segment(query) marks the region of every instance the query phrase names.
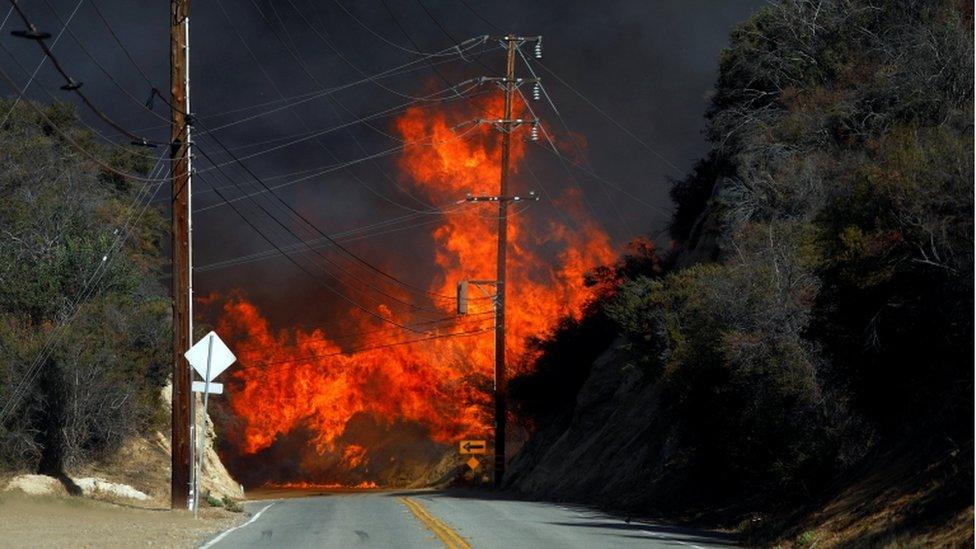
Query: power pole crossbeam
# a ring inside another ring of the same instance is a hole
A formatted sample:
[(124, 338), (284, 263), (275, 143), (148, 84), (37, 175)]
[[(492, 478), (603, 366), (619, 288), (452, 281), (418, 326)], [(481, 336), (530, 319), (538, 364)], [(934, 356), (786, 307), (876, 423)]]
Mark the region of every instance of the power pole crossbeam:
[(190, 292), (190, 195), (189, 136), (186, 130), (186, 115), (188, 109), (187, 40), (188, 32), (189, 0), (171, 0), (170, 40), (171, 82), (171, 146), (170, 151), (172, 186), (172, 326), (173, 336), (172, 359), (171, 482), (171, 509), (187, 509), (190, 495), (190, 446), (189, 442), (191, 370), (183, 354), (190, 346), (191, 299)]

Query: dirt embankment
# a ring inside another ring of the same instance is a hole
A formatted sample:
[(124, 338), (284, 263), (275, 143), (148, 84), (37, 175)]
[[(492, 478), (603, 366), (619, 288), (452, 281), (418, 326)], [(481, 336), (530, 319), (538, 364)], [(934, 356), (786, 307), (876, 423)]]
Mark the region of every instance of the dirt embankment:
[[(196, 547), (222, 530), (247, 520), (244, 513), (231, 511), (227, 507), (239, 509), (236, 502), (244, 498), (242, 488), (227, 472), (213, 448), (216, 436), (208, 417), (205, 460), (203, 464), (200, 519), (195, 521), (189, 511), (170, 511), (170, 439), (165, 433), (157, 432), (131, 438), (111, 457), (100, 462), (87, 464), (65, 471), (67, 478), (61, 480), (43, 475), (10, 473), (0, 476), (0, 547), (128, 547), (148, 545), (168, 547)], [(66, 483), (80, 489), (82, 496), (70, 496)], [(161, 405), (169, 401), (168, 391), (163, 391)]]

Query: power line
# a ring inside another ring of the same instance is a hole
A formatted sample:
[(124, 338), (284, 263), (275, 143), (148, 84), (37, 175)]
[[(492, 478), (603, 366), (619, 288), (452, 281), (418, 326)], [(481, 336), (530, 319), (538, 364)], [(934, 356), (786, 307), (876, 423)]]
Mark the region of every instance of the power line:
[[(394, 111), (366, 115), (354, 121), (344, 123), (338, 126), (330, 126), (327, 131), (335, 131), (348, 124), (353, 124), (358, 123), (368, 118), (373, 119), (377, 119), (391, 116), (402, 113), (409, 109), (426, 109), (437, 106), (443, 105), (450, 101), (461, 99), (460, 97), (452, 97), (442, 99), (436, 103), (427, 103), (421, 104), (410, 102), (400, 105), (398, 109)], [(309, 130), (270, 138), (258, 141), (251, 141), (230, 147), (233, 151), (241, 151), (247, 149), (302, 137), (306, 137), (327, 130)], [(467, 90), (474, 89), (475, 86), (470, 86), (465, 92), (464, 99), (469, 99), (481, 96), (486, 94), (490, 91), (485, 90), (474, 93), (467, 92)], [(397, 139), (397, 142), (401, 143), (405, 140)], [(215, 151), (218, 155), (223, 153)]]
[[(611, 116), (581, 92), (556, 74), (544, 64), (541, 61), (537, 64), (550, 75), (594, 109), (604, 117), (658, 158), (679, 173), (684, 173), (681, 169), (649, 145), (642, 139)], [(472, 7), (470, 3), (466, 0), (459, 0), (461, 4), (479, 19), (493, 28), (499, 31), (503, 29), (493, 22), (485, 17), (478, 11)]]
[[(396, 227), (390, 220), (331, 235), (342, 242), (352, 242), (387, 235), (393, 233), (440, 223), (440, 219), (430, 219), (417, 223)], [(255, 252), (214, 262), (193, 268), (195, 273), (205, 272), (254, 262), (277, 257), (277, 253), (272, 249), (259, 252)], [(331, 245), (325, 238), (316, 238), (304, 241), (309, 245), (316, 247), (326, 247)], [(303, 243), (282, 246), (287, 252), (302, 252)], [(521, 213), (530, 206), (528, 204), (521, 209), (509, 214), (509, 217), (513, 217)], [(445, 215), (455, 213), (462, 208), (443, 211)], [(375, 226), (380, 229), (373, 232), (367, 231)], [(559, 212), (564, 214), (564, 221), (571, 222), (560, 209)], [(471, 300), (491, 299), (489, 298), (475, 297)], [(382, 225), (393, 225), (392, 228), (383, 228)], [(480, 216), (482, 217), (497, 218), (497, 216)], [(406, 217), (416, 217), (420, 214), (415, 215)]]
[[(307, 362), (308, 361), (342, 355), (348, 355), (399, 346), (453, 337), (462, 337), (486, 333), (494, 330), (490, 327), (475, 330), (449, 333), (385, 344), (357, 348), (331, 353), (315, 355), (285, 360), (254, 363), (256, 365), (265, 366), (279, 364)], [(273, 372), (267, 372), (267, 376)]]
[(131, 180), (138, 181), (145, 183), (154, 183), (166, 180), (160, 179), (146, 178), (122, 171), (110, 166), (83, 147), (73, 138), (64, 131), (61, 127), (56, 124), (33, 102), (25, 98), (25, 92), (20, 88), (16, 84), (7, 73), (0, 67), (0, 77), (6, 84), (9, 87), (17, 93), (18, 97), (22, 98), (26, 104), (66, 141), (73, 147), (94, 163), (109, 172)]
[[(311, 30), (317, 36), (346, 64), (362, 75), (367, 73), (353, 63), (325, 36), (314, 26), (303, 15), (292, 1), (288, 0), (290, 5)], [(302, 67), (305, 72), (316, 84), (320, 83), (307, 68), (302, 60), (297, 47), (286, 26), (272, 3), (270, 7), (292, 45), (290, 49), (283, 39), (279, 39), (293, 57)], [(369, 162), (381, 176), (419, 204), (430, 209), (432, 205), (414, 195), (404, 188), (375, 160)], [(354, 114), (340, 101), (334, 97), (330, 97), (335, 115), (339, 117), (336, 105), (349, 114)], [(367, 122), (366, 127), (383, 136), (397, 141), (404, 142)], [(359, 149), (365, 153), (366, 149), (358, 138), (351, 131), (347, 130), (347, 134), (353, 141)], [(486, 41), (486, 37), (478, 37), (465, 41), (473, 47), (482, 44)], [(453, 90), (456, 98), (462, 98), (462, 93), (456, 89), (464, 84), (449, 84), (446, 91)], [(378, 86), (394, 94), (404, 95), (377, 82), (373, 82)], [(373, 192), (371, 188), (354, 173), (353, 178)], [(427, 102), (432, 95), (435, 100), (439, 94), (430, 94), (419, 99)], [(457, 49), (459, 55), (463, 56), (463, 47), (458, 44)], [(417, 100), (416, 96), (406, 96)]]
[[(115, 32), (102, 13), (98, 10), (97, 6), (94, 6), (99, 15), (99, 16), (106, 27), (112, 35), (116, 42), (119, 46), (125, 53), (127, 58), (136, 68), (146, 81), (152, 88), (155, 93), (156, 88), (146, 74), (141, 68), (132, 55), (128, 51), (124, 44)], [(360, 180), (356, 174), (352, 173), (353, 177), (360, 181), (360, 183), (374, 194), (392, 203), (401, 207), (415, 211), (418, 211), (398, 203), (381, 194), (377, 192), (364, 182), (365, 181)], [(244, 45), (251, 54), (253, 59), (260, 64), (260, 62), (247, 44), (247, 43), (240, 34), (240, 32), (234, 27), (233, 22), (229, 17), (229, 14), (226, 14), (226, 10), (223, 10), (223, 7), (221, 3), (221, 8), (224, 12), (228, 19), (228, 23), (234, 28), (235, 32)], [(256, 155), (260, 154), (264, 154), (272, 150), (276, 150), (283, 147), (288, 146), (300, 141), (305, 140), (311, 137), (315, 137), (322, 134), (322, 132), (315, 132), (309, 137), (300, 140), (296, 140), (289, 143), (283, 144), (276, 147), (272, 147), (272, 149), (263, 151), (246, 156), (245, 158), (249, 158)], [(267, 73), (262, 66), (262, 71), (269, 80), (277, 92), (283, 97), (283, 95), (277, 87), (274, 82)], [(427, 96), (428, 97), (437, 100), (436, 96), (442, 92), (436, 92)], [(367, 120), (371, 117), (360, 118), (360, 121)], [(299, 117), (299, 121), (304, 124), (304, 120)], [(215, 129), (205, 130), (212, 133)], [(392, 180), (388, 175), (384, 173), (385, 176), (392, 181)], [(377, 115), (382, 115), (388, 113), (377, 113)], [(348, 127), (348, 124), (340, 126), (341, 127)], [(326, 151), (332, 154), (327, 148), (326, 147)], [(348, 165), (344, 165), (343, 168), (349, 167)], [(478, 41), (474, 41), (476, 46)], [(397, 183), (393, 180), (394, 184)], [(400, 186), (397, 184), (398, 188)]]
[[(324, 335), (320, 337), (307, 337), (295, 338), (295, 343), (287, 346), (275, 345), (275, 351), (286, 351), (299, 348), (309, 343), (317, 343), (321, 342), (332, 343), (353, 339), (362, 339), (372, 336), (399, 331), (398, 327), (385, 327), (371, 330), (341, 333), (333, 335)], [(459, 327), (463, 324), (474, 324), (483, 321), (487, 316), (492, 315), (492, 311), (459, 316), (451, 316), (411, 323), (410, 325), (416, 328), (425, 327), (427, 335), (437, 335), (433, 330), (443, 328), (449, 323), (454, 327)], [(335, 321), (324, 324), (319, 324), (314, 326), (302, 327), (303, 332), (311, 332), (322, 331), (324, 327), (335, 325), (339, 321)]]
[[(320, 171), (279, 184), (270, 186), (270, 190), (260, 190), (241, 196), (232, 199), (229, 201), (234, 202), (242, 200), (268, 192), (272, 190), (295, 184), (315, 177), (354, 165), (378, 158), (391, 155), (404, 150), (411, 146), (421, 146), (426, 143), (435, 142), (434, 137), (432, 134), (429, 139), (415, 141), (374, 153), (367, 156), (322, 169)], [(197, 211), (203, 211), (222, 206), (224, 204), (215, 204), (200, 209)], [(472, 130), (475, 126), (457, 135), (457, 138), (461, 138)]]
[(96, 0), (90, 0), (90, 4), (97, 15), (125, 56), (134, 67), (143, 79), (150, 87), (153, 94), (160, 97), (171, 109), (175, 107), (159, 91), (148, 76), (136, 61), (131, 53), (126, 47), (98, 6)]
[(32, 40), (37, 43), (42, 52), (49, 58), (53, 67), (64, 78), (65, 82), (61, 89), (73, 92), (85, 105), (90, 110), (104, 122), (118, 132), (131, 140), (135, 144), (147, 146), (158, 146), (166, 143), (149, 140), (134, 133), (120, 125), (98, 108), (82, 90), (82, 83), (76, 81), (69, 75), (44, 40), (50, 38), (50, 34), (39, 31), (20, 7), (17, 0), (10, 0), (12, 6), (27, 28), (25, 31), (14, 31), (14, 35)]
[[(205, 272), (267, 259), (276, 256), (273, 250), (267, 250), (214, 262), (193, 268), (196, 273)], [(419, 227), (427, 226), (441, 222), (437, 219), (429, 219), (422, 222), (398, 227), (388, 228), (365, 234), (353, 234), (346, 237), (332, 235), (335, 239), (345, 242), (356, 241)], [(317, 247), (325, 245), (332, 246), (328, 240), (320, 238), (307, 241), (309, 245)], [(302, 244), (295, 244), (283, 247), (287, 252), (301, 251)]]
[(570, 159), (567, 158), (554, 148), (547, 147), (541, 144), (537, 143), (538, 147), (557, 157), (562, 159), (572, 166), (583, 172), (643, 205), (666, 215), (671, 215), (671, 211), (656, 205), (652, 204), (628, 191), (620, 186), (600, 176), (591, 170)]
[(580, 98), (605, 118), (655, 156), (678, 173), (683, 173), (680, 168), (659, 152), (649, 145), (642, 139), (610, 115), (582, 93), (563, 79), (542, 63), (536, 63), (547, 73)]
[(215, 140), (217, 144), (235, 159), (241, 167), (295, 216), (321, 237), (326, 239), (344, 253), (371, 271), (408, 289), (421, 292), (429, 297), (454, 300), (455, 296), (442, 296), (407, 283), (367, 261), (347, 248), (320, 229), (278, 195), (262, 180), (231, 152), (223, 144), (216, 136), (211, 134), (210, 138)]
[[(292, 39), (292, 49), (288, 45), (280, 35), (274, 29), (270, 21), (265, 18), (262, 11), (262, 17), (271, 30), (286, 49), (299, 64), (314, 83), (320, 86), (322, 85), (305, 66), (297, 52)], [(430, 207), (430, 206), (404, 189), (394, 180), (373, 160), (370, 161), (381, 174), (384, 177), (412, 199), (423, 206)], [(412, 209), (378, 193), (363, 180), (355, 172), (346, 170), (354, 179), (371, 192), (393, 204), (408, 209)], [(333, 50), (341, 59), (365, 76), (365, 72), (360, 70), (349, 62), (325, 37), (318, 33), (314, 27), (303, 17), (302, 19)], [(364, 153), (366, 149), (350, 130), (346, 129), (347, 134)], [(339, 159), (324, 143), (316, 139), (316, 143), (328, 154), (337, 160)], [(387, 137), (392, 137), (381, 131), (366, 120), (360, 119), (367, 127)], [(413, 101), (435, 99), (436, 100), (439, 93), (434, 93), (419, 99), (408, 95)], [(353, 113), (334, 97), (330, 96), (329, 100), (342, 108), (347, 112), (351, 114)], [(271, 7), (286, 33), (288, 32), (275, 9), (272, 3)], [(263, 71), (279, 95), (284, 96), (267, 74), (266, 71)], [(367, 76), (368, 79), (375, 84), (385, 89), (390, 90), (381, 84), (374, 78)], [(308, 129), (307, 122), (299, 117), (299, 123)], [(339, 117), (334, 105), (331, 105), (337, 120)], [(235, 26), (235, 31), (240, 39), (243, 40), (239, 32)], [(293, 9), (301, 16), (296, 7), (292, 4)], [(233, 22), (228, 18), (228, 22), (233, 26)], [(251, 56), (260, 64), (256, 56)], [(290, 34), (288, 36), (290, 41)]]
[[(239, 216), (283, 256), (336, 296), (373, 317), (408, 330), (411, 329), (399, 322), (381, 315), (357, 302), (345, 294), (327, 284), (306, 269), (263, 232), (217, 189), (213, 189), (220, 198), (230, 205)], [(302, 239), (275, 215), (258, 201), (252, 200), (253, 204), (285, 231), (299, 242), (304, 243)], [(436, 311), (407, 303), (367, 283), (367, 286), (384, 296), (410, 306), (425, 310)], [(341, 269), (336, 263), (327, 258), (309, 245), (305, 244), (308, 249), (327, 262)], [(291, 211), (300, 216), (293, 208), (272, 192), (273, 196), (283, 205)], [(202, 155), (212, 162), (206, 150), (197, 145)], [(329, 273), (335, 280), (341, 282), (337, 276)], [(260, 179), (252, 174), (256, 181), (263, 184)], [(218, 169), (220, 173), (226, 177), (222, 169)], [(246, 165), (240, 164), (246, 170)], [(309, 222), (302, 217), (302, 221)]]
[(394, 42), (386, 38), (367, 25), (349, 10), (338, 0), (334, 0), (334, 2), (339, 8), (356, 22), (362, 28), (383, 42), (399, 50), (412, 54), (426, 56), (445, 55), (443, 54), (433, 54), (414, 49), (408, 48)]
[[(286, 0), (290, 6), (312, 32), (325, 43), (328, 48), (340, 58), (344, 63), (352, 68), (357, 72), (365, 76), (367, 73), (360, 68), (355, 64), (344, 54), (317, 28), (306, 18), (292, 0)], [(464, 47), (470, 48), (483, 44), (487, 41), (487, 36), (479, 36), (467, 40), (462, 44), (455, 44), (454, 49), (450, 50), (450, 55), (456, 55), (453, 50), (456, 50), (457, 54), (463, 56)], [(386, 86), (367, 76), (366, 77), (378, 87), (390, 93), (400, 97), (422, 101), (427, 99), (403, 93)], [(294, 40), (290, 36), (285, 26), (272, 3), (271, 8), (282, 27), (289, 36), (289, 40), (294, 44)], [(433, 57), (429, 53), (428, 58)]]
[[(91, 132), (92, 135), (103, 141), (110, 147), (124, 149), (130, 155), (150, 160), (154, 160), (158, 157), (140, 153), (134, 151), (132, 147), (118, 143), (106, 136), (98, 129), (92, 126), (79, 117), (77, 121), (80, 126)], [(1, 41), (0, 47), (7, 55), (21, 72), (29, 77), (28, 83), (32, 82), (31, 73)], [(50, 99), (53, 104), (61, 101), (51, 93), (44, 85), (37, 83), (35, 87), (39, 88), (43, 94)], [(20, 95), (14, 99), (7, 114), (8, 117), (16, 109), (20, 102)], [(46, 56), (41, 59), (46, 60)]]
[[(62, 20), (62, 27), (53, 41), (51, 48), (55, 47), (60, 40), (64, 33), (68, 28), (69, 23), (71, 22), (85, 0), (79, 0), (66, 22)], [(38, 63), (34, 70), (29, 76), (28, 80), (24, 87), (25, 91), (29, 88), (47, 59), (47, 55), (42, 55), (41, 59)], [(20, 101), (20, 97), (17, 97), (0, 123), (0, 127), (5, 124)], [(0, 25), (0, 30), (4, 26), (14, 10), (14, 6), (11, 6), (8, 11), (3, 21)], [(15, 57), (11, 53), (4, 48), (11, 57)]]
[[(113, 232), (115, 238), (78, 294), (75, 300), (68, 308), (72, 312), (54, 327), (24, 376), (0, 411), (0, 423), (15, 407), (26, 391), (33, 383), (56, 344), (63, 330), (73, 322), (80, 311), (81, 304), (93, 295), (105, 274), (111, 261), (114, 261), (116, 252), (131, 235), (128, 228), (134, 219), (137, 223), (148, 208), (149, 200), (146, 200), (138, 214), (133, 217), (133, 212), (144, 196), (151, 199), (163, 184), (158, 183), (150, 196), (147, 191), (151, 185), (141, 186), (133, 200), (128, 212), (123, 218), (124, 222), (121, 228), (116, 228)], [(161, 158), (150, 172), (161, 171), (162, 162)]]
[[(285, 143), (280, 144), (245, 155), (241, 158), (249, 159), (292, 146), (296, 144), (308, 141), (329, 133), (340, 130), (347, 130), (351, 127), (361, 123), (366, 123), (370, 120), (382, 118), (402, 112), (412, 106), (415, 102), (408, 102), (379, 111), (355, 120), (343, 122), (335, 126), (320, 130), (303, 132), (302, 137), (297, 137)], [(204, 130), (204, 133), (211, 134), (216, 133), (215, 129)], [(442, 94), (445, 90), (440, 90), (431, 94), (432, 95)], [(447, 98), (441, 101), (453, 100), (456, 98)], [(226, 165), (233, 162), (225, 162), (220, 165)], [(402, 140), (397, 140), (401, 143), (406, 143)], [(472, 85), (469, 89), (473, 88), (477, 85)], [(335, 155), (328, 151), (332, 155), (335, 159)], [(203, 125), (198, 123), (202, 129)]]
[[(163, 116), (148, 108), (145, 103), (137, 98), (126, 88), (121, 85), (118, 81), (90, 51), (78, 37), (75, 33), (68, 28), (61, 16), (51, 3), (50, 0), (43, 0), (48, 8), (63, 25), (69, 34), (82, 51), (119, 90), (127, 97), (137, 105), (141, 107), (157, 118), (168, 121), (168, 117)], [(90, 0), (93, 6), (94, 6), (94, 0)], [(79, 1), (80, 6), (84, 0)], [(95, 10), (98, 11), (96, 5)]]
[(425, 13), (444, 34), (453, 42), (457, 43), (457, 40), (453, 36), (446, 28), (432, 13), (425, 5), (422, 0), (416, 0), (418, 4)]
[[(385, 0), (380, 0), (385, 9), (390, 16), (396, 26), (412, 45), (419, 50), (420, 47), (413, 37), (409, 34), (400, 22), (396, 14)], [(435, 75), (446, 83), (450, 81), (432, 64), (428, 63), (430, 68)], [(455, 43), (455, 47), (460, 50), (460, 46), (454, 38), (449, 36), (450, 39)], [(481, 65), (485, 67), (484, 62), (483, 64), (477, 56), (473, 58)], [(485, 37), (487, 41), (488, 36)]]
[[(197, 120), (205, 120), (274, 105), (287, 103), (283, 106), (239, 119), (230, 124), (214, 126), (212, 132), (271, 114), (335, 93), (369, 82), (370, 78), (364, 78), (359, 80), (327, 88), (320, 88), (313, 91), (303, 93), (226, 110), (197, 115)], [(426, 70), (430, 67), (410, 67), (426, 60), (420, 59), (370, 75), (374, 79), (405, 75), (422, 70)], [(438, 66), (453, 62), (452, 59), (438, 61), (432, 64)], [(138, 130), (140, 131), (159, 129), (166, 126), (149, 126)]]
[(504, 29), (494, 23), (483, 16), (470, 5), (467, 0), (459, 0), (463, 6), (464, 6), (470, 11), (479, 19), (483, 22), (487, 24), (491, 27), (499, 31), (504, 31)]
[[(609, 192), (605, 185), (600, 185), (605, 194), (620, 224), (628, 234), (633, 234)], [(581, 185), (576, 177), (566, 164), (562, 157), (558, 157), (561, 165), (568, 176), (582, 196), (581, 197), (585, 195)], [(538, 118), (527, 100), (521, 90), (517, 90), (524, 104), (534, 119), (538, 120)], [(541, 126), (542, 133), (548, 143), (555, 149), (556, 147), (551, 135), (544, 126)], [(575, 141), (572, 137), (572, 133), (563, 120), (562, 124), (570, 140)], [(583, 203), (593, 214), (593, 210), (589, 202), (584, 198)], [(561, 117), (553, 104), (553, 109), (558, 118), (562, 121)], [(577, 149), (582, 158), (582, 153), (577, 144)], [(522, 54), (520, 48), (518, 53)]]
[[(400, 22), (396, 14), (385, 0), (380, 0), (386, 10), (397, 27), (410, 43), (419, 50), (419, 46), (412, 36), (406, 30)], [(433, 73), (445, 83), (450, 84), (450, 81), (432, 64), (428, 63)], [(480, 60), (479, 55), (472, 58), (490, 74), (495, 71)], [(455, 42), (455, 47), (461, 48), (460, 46), (450, 33), (446, 33), (449, 39)], [(479, 108), (480, 111), (488, 117), (495, 117), (492, 113), (488, 113), (485, 109)], [(434, 21), (440, 26), (438, 21)], [(427, 14), (432, 17), (429, 13)]]

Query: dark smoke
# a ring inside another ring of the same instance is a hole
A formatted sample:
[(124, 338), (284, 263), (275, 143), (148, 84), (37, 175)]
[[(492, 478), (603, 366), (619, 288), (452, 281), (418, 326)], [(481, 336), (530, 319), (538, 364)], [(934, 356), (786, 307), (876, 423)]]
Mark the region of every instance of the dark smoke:
[[(641, 147), (559, 83), (543, 78), (567, 122), (587, 143), (586, 158), (594, 171), (649, 203), (669, 209), (670, 178), (680, 177), (704, 151), (702, 112), (716, 72), (717, 58), (731, 27), (764, 3), (759, 0), (722, 1), (572, 0), (468, 0), (483, 17), (517, 33), (544, 35), (545, 64), (648, 143), (667, 163)], [(210, 126), (232, 122), (236, 115), (206, 119), (207, 114), (233, 109), (308, 92), (362, 78), (353, 65), (369, 75), (415, 58), (386, 44), (357, 25), (333, 0), (220, 0), (246, 42), (242, 45), (216, 0), (193, 3), (191, 47), (192, 110)], [(82, 5), (70, 26), (81, 42), (138, 102), (118, 90), (67, 34), (54, 49), (64, 65), (96, 103), (122, 124), (152, 138), (168, 140), (166, 104), (156, 98), (153, 117), (138, 106), (151, 92), (89, 5)], [(403, 215), (409, 212), (376, 195), (416, 208), (421, 207), (388, 180), (397, 178), (393, 156), (281, 189), (278, 193), (329, 234)], [(197, 296), (243, 290), (276, 327), (337, 323), (336, 299), (284, 259), (278, 258), (196, 274)], [(341, 1), (380, 36), (413, 49), (404, 31), (426, 52), (452, 45), (444, 30), (458, 39), (497, 32), (456, 0), (423, 0), (445, 29), (438, 28), (415, 0), (387, 0), (397, 23), (379, 0)], [(402, 103), (404, 99), (368, 84), (322, 99), (217, 132), (221, 141), (232, 147), (335, 125), (357, 117)], [(168, 1), (95, 0), (132, 55), (159, 89), (168, 90)], [(393, 141), (362, 125), (247, 161), (248, 167), (264, 178), (352, 159), (396, 145)], [(576, 171), (586, 204), (620, 245), (638, 234), (650, 234), (661, 242), (668, 215), (645, 206)], [(416, 286), (427, 287), (434, 257), (429, 234), (424, 227), (349, 244), (358, 253)], [(199, 213), (194, 218), (194, 255), (197, 266), (271, 248), (226, 206)], [(231, 467), (247, 481), (290, 480), (301, 465), (304, 434), (297, 431), (259, 455), (235, 459)], [(376, 459), (421, 460), (437, 450), (423, 445), (411, 426), (369, 426), (369, 418), (359, 418), (348, 439), (369, 438)], [(427, 70), (383, 82), (406, 95), (424, 94), (429, 88), (490, 72), (474, 60), (442, 66), (439, 76)], [(556, 197), (575, 185), (562, 166), (545, 152), (532, 148), (528, 165)], [(208, 171), (195, 181), (195, 206), (204, 207), (218, 202), (208, 186), (237, 183), (250, 192), (259, 188), (244, 171), (231, 164), (225, 168), (232, 182)], [(11, 17), (0, 39), (30, 72), (41, 58), (35, 45), (8, 35), (22, 24)], [(40, 87), (67, 99), (52, 68), (44, 66), (28, 95), (42, 102), (50, 100)], [(246, 200), (240, 207), (281, 246), (294, 240)], [(56, 33), (60, 26), (43, 1), (20, 3), (40, 28)], [(400, 456), (380, 443), (397, 433), (412, 440), (412, 454)], [(557, 211), (542, 202), (530, 211), (542, 232)], [(9, 56), (0, 53), (0, 66), (22, 84), (28, 79)], [(500, 50), (479, 57), (497, 76), (502, 70)], [(203, 138), (200, 146), (219, 161), (228, 160), (213, 141)], [(76, 0), (50, 0), (63, 18), (76, 7)], [(516, 190), (532, 190), (538, 185), (522, 173), (515, 180)], [(562, 132), (546, 105), (536, 104), (554, 132)], [(305, 239), (316, 235), (290, 221), (290, 228)], [(392, 134), (389, 118), (375, 122), (376, 129)], [(86, 112), (85, 119), (108, 135), (117, 138)], [(352, 472), (347, 480), (370, 480), (370, 473)], [(342, 60), (308, 24), (346, 56)], [(279, 39), (293, 47), (301, 63), (290, 55)], [(488, 181), (483, 190), (495, 189), (496, 181)], [(461, 197), (443, 196), (442, 204)], [(200, 169), (210, 164), (198, 156)], [(268, 200), (264, 204), (284, 217)]]

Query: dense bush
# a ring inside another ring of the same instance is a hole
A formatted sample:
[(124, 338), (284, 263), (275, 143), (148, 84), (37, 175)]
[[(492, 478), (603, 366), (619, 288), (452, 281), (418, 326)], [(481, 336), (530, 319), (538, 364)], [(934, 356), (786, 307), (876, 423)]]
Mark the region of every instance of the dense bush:
[[(0, 403), (8, 412), (0, 421), (0, 468), (29, 468), (57, 476), (65, 467), (105, 455), (119, 445), (126, 436), (160, 419), (159, 392), (168, 375), (168, 300), (155, 278), (163, 260), (160, 247), (164, 226), (157, 210), (142, 207), (149, 197), (148, 188), (110, 173), (76, 150), (55, 129), (26, 104), (0, 100), (0, 113), (10, 113), (0, 129)], [(43, 107), (48, 119), (88, 150), (116, 168), (145, 173), (152, 161), (141, 152), (105, 148), (67, 106), (57, 104)]]
[[(720, 62), (720, 74), (707, 116), (710, 153), (671, 192), (677, 208), (670, 229), (679, 251), (675, 266), (666, 274), (653, 270), (621, 276), (601, 306), (626, 339), (623, 357), (660, 388), (662, 423), (676, 427), (689, 470), (669, 474), (700, 479), (712, 497), (741, 498), (756, 493), (805, 495), (859, 461), (882, 441), (902, 438), (935, 448), (971, 445), (973, 374), (973, 4), (948, 0), (869, 3), (862, 0), (785, 0), (767, 6), (735, 30)], [(559, 359), (569, 371), (579, 370), (562, 347), (543, 354), (542, 362)]]

